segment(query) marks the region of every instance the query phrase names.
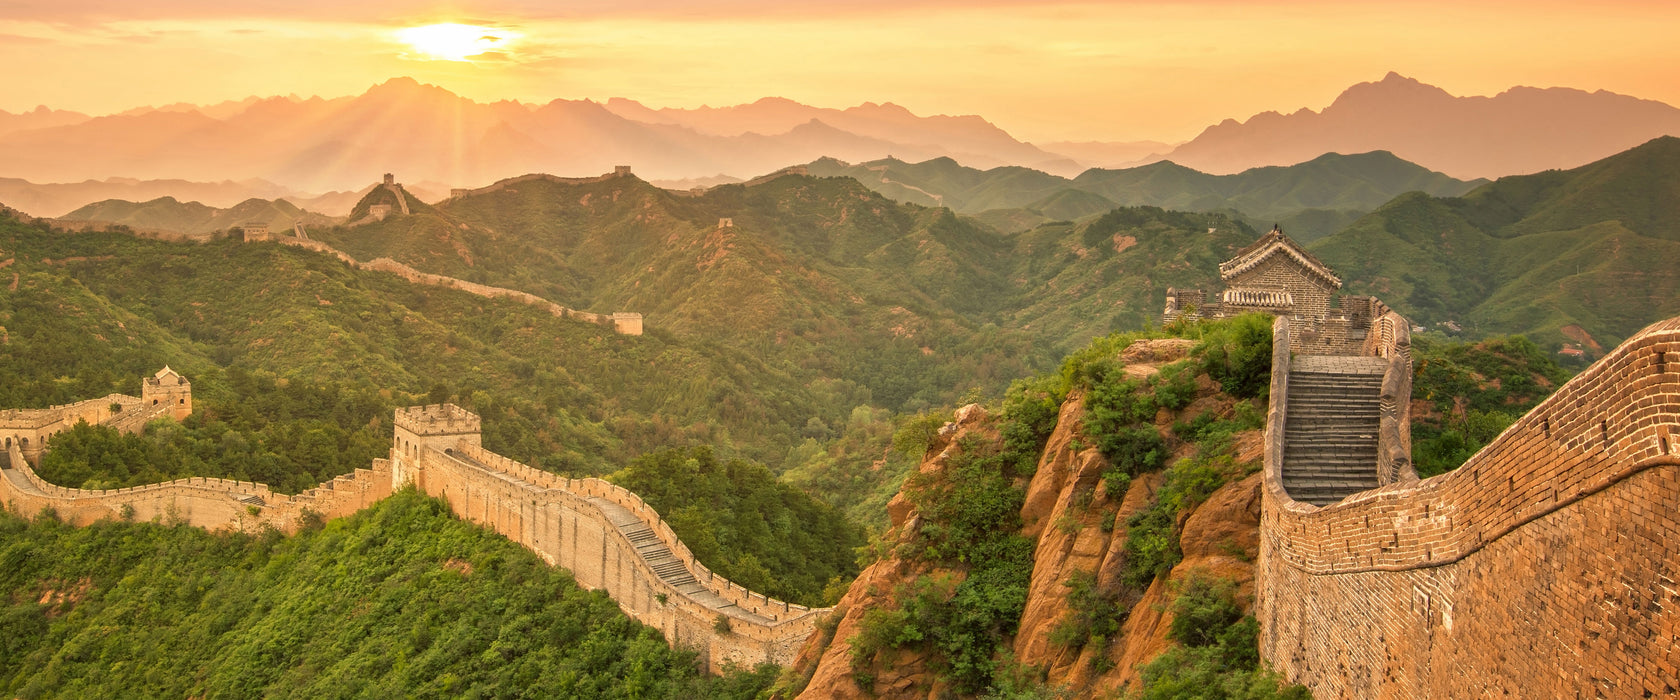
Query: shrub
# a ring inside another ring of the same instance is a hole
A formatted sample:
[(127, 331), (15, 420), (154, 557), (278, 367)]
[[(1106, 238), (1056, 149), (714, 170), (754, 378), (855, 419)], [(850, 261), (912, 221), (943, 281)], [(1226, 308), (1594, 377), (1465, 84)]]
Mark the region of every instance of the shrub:
[(1272, 316), (1264, 314), (1246, 314), (1235, 318), (1205, 324), (1203, 339), (1194, 352), (1202, 359), (1203, 370), (1220, 385), (1226, 393), (1242, 398), (1263, 397), (1269, 389), (1272, 351)]
[(1173, 617), (1169, 631), (1170, 638), (1188, 646), (1198, 647), (1218, 644), (1227, 630), (1244, 617), (1235, 597), (1235, 584), (1228, 579), (1217, 579), (1199, 572), (1193, 572), (1183, 583), (1172, 606)]
[(1077, 570), (1062, 584), (1069, 589), (1066, 614), (1050, 631), (1050, 641), (1060, 646), (1077, 649), (1091, 643), (1104, 644), (1119, 631), (1129, 613), (1128, 609), (1122, 604), (1118, 591), (1101, 591), (1096, 584), (1096, 576), (1090, 572)]

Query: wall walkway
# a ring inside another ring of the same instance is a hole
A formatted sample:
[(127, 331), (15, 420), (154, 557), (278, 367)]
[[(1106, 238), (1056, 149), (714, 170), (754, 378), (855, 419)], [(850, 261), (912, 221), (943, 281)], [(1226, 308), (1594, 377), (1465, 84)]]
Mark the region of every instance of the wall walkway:
[(713, 669), (729, 664), (789, 663), (827, 609), (813, 609), (766, 597), (717, 575), (701, 564), (657, 513), (632, 492), (599, 479), (570, 479), (524, 465), (470, 444), (459, 443), (449, 449), (421, 448), (412, 480), (426, 493), (445, 499), (462, 518), (482, 524), (527, 547), (552, 564), (570, 570), (580, 586), (607, 591), (627, 614), (662, 631), (673, 644), (697, 648)]
[(1280, 479), (1287, 391), (1288, 322), (1281, 318), (1275, 328), (1273, 403), (1268, 423), (1257, 599), (1263, 657), (1290, 680), (1308, 685), (1318, 698), (1545, 697), (1672, 697), (1680, 688), (1680, 509), (1680, 317), (1649, 326), (1563, 387), (1454, 472), (1418, 482), (1399, 458), (1400, 445), (1385, 455), (1391, 483), (1322, 508), (1291, 499)]

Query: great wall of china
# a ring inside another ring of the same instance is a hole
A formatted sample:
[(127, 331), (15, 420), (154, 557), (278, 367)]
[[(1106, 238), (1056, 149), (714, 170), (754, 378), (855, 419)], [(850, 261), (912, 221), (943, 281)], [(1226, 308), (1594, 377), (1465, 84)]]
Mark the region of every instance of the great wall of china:
[[(1465, 691), (1563, 697), (1591, 688), (1604, 698), (1673, 694), (1680, 648), (1680, 510), (1680, 317), (1652, 325), (1571, 381), (1455, 472), (1419, 481), (1406, 459), (1410, 362), (1404, 319), (1390, 313), (1379, 319), (1359, 358), (1294, 354), (1289, 318), (1276, 319), (1256, 595), (1263, 656), (1271, 666), (1322, 698), (1454, 697)], [(656, 513), (631, 492), (598, 479), (569, 479), (506, 459), (480, 447), (478, 416), (448, 404), (398, 410), (390, 458), (296, 496), (276, 494), (261, 484), (201, 478), (103, 492), (66, 488), (42, 480), (29, 465), (49, 435), (87, 417), (135, 431), (143, 419), (190, 411), (190, 389), (182, 379), (166, 398), (114, 396), (55, 408), (4, 413), (7, 465), (0, 473), (0, 504), (25, 515), (50, 508), (68, 522), (83, 524), (104, 518), (163, 519), (215, 529), (294, 531), (312, 517), (347, 517), (409, 484), (448, 501), (457, 514), (506, 536), (573, 574), (580, 585), (608, 592), (628, 614), (703, 654), (711, 665), (790, 661), (825, 610), (792, 605), (746, 590), (707, 570)], [(1354, 371), (1382, 377), (1375, 404), (1357, 404), (1377, 428), (1358, 436), (1375, 447), (1360, 453), (1373, 488), (1350, 487), (1321, 507), (1291, 496), (1291, 478), (1322, 467), (1304, 464), (1289, 424), (1302, 419), (1297, 382), (1347, 359)]]
[(621, 334), (638, 336), (643, 334), (643, 317), (641, 313), (621, 312), (602, 314), (575, 310), (523, 291), (478, 284), (446, 276), (421, 272), (407, 265), (390, 258), (377, 258), (368, 262), (361, 262), (321, 241), (294, 236), (272, 236), (267, 239), (283, 245), (309, 249), (334, 256), (353, 268), (394, 274), (412, 283), (450, 288), (485, 297), (509, 299), (543, 309), (555, 316), (609, 327)]
[[(1276, 308), (1254, 605), (1267, 665), (1322, 698), (1415, 697), (1654, 697), (1680, 694), (1680, 322), (1680, 317), (1648, 326), (1571, 380), (1454, 472), (1420, 481), (1410, 463), (1411, 362), (1408, 321), (1374, 299), (1354, 307), (1356, 313), (1304, 317)], [(704, 568), (658, 514), (632, 493), (605, 481), (561, 478), (482, 449), (477, 416), (449, 404), (397, 410), (391, 457), (294, 497), (273, 493), (262, 484), (198, 478), (133, 488), (89, 492), (48, 484), (31, 469), (50, 437), (82, 420), (133, 432), (153, 418), (191, 413), (190, 384), (167, 369), (142, 382), (142, 398), (117, 395), (48, 409), (0, 411), (7, 463), (0, 475), (0, 504), (24, 515), (50, 508), (70, 523), (88, 523), (103, 518), (164, 519), (217, 529), (294, 531), (310, 519), (348, 516), (409, 485), (447, 501), (459, 516), (492, 529), (573, 573), (579, 584), (608, 592), (628, 614), (701, 653), (713, 668), (729, 663), (789, 662), (826, 611), (787, 604), (741, 588)], [(1279, 257), (1293, 243), (1276, 231), (1242, 254), (1260, 256), (1255, 271), (1282, 260), (1317, 275), (1312, 258)], [(363, 265), (319, 242), (298, 238), (280, 241), (337, 255), (351, 265), (393, 272), (422, 283), (449, 284), (383, 258)], [(1242, 270), (1227, 277), (1234, 286), (1253, 283)]]
[[(108, 424), (133, 433), (145, 424), (116, 416), (183, 417), (190, 411), (190, 387), (183, 379), (170, 396), (185, 398), (184, 402), (149, 404), (152, 398), (112, 397), (49, 409), (6, 412), (6, 417), (25, 415), (29, 418), (0, 424), (6, 443), (6, 463), (0, 471), (0, 504), (12, 512), (31, 515), (50, 508), (64, 521), (82, 526), (105, 518), (180, 522), (213, 530), (257, 531), (267, 527), (293, 533), (310, 520), (346, 517), (411, 484), (429, 495), (445, 499), (459, 516), (493, 530), (530, 549), (552, 565), (567, 568), (582, 587), (606, 591), (631, 617), (660, 630), (671, 643), (697, 649), (712, 669), (730, 664), (789, 663), (826, 611), (769, 598), (716, 575), (695, 558), (659, 514), (631, 492), (598, 478), (570, 479), (524, 465), (481, 448), (477, 415), (448, 404), (397, 410), (391, 456), (295, 496), (274, 493), (264, 484), (197, 477), (138, 487), (104, 490), (66, 488), (46, 482), (34, 470), (48, 438), (77, 421)], [(115, 401), (135, 408), (113, 413), (107, 408)], [(158, 377), (179, 377), (166, 369)]]
[[(1291, 321), (1281, 316), (1275, 323), (1270, 415), (1267, 426), (1257, 597), (1262, 657), (1289, 680), (1307, 685), (1318, 698), (1425, 697), (1647, 697), (1676, 695), (1680, 680), (1680, 457), (1680, 317), (1647, 327), (1572, 380), (1454, 472), (1421, 481), (1386, 445), (1367, 469), (1382, 484), (1320, 507), (1294, 499), (1288, 487), (1292, 471), (1316, 467), (1301, 464), (1288, 421), (1297, 416), (1290, 382), (1302, 371), (1302, 356), (1291, 357)], [(1381, 434), (1404, 445), (1408, 428), (1404, 411), (1378, 408)], [(1367, 345), (1410, 375), (1403, 333), (1394, 340)]]

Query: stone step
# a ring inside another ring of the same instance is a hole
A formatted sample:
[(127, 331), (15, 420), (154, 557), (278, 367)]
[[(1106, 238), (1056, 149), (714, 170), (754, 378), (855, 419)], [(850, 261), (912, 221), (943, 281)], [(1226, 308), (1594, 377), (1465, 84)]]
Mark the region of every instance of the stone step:
[(1353, 485), (1368, 484), (1367, 488), (1375, 488), (1379, 482), (1374, 474), (1356, 473), (1343, 473), (1310, 471), (1295, 473), (1283, 479), (1284, 485), (1289, 488), (1298, 485)]
[(1299, 415), (1298, 415), (1292, 413), (1285, 416), (1285, 430), (1300, 430), (1315, 429), (1325, 427), (1339, 427), (1370, 426), (1373, 430), (1380, 425), (1380, 418), (1374, 414), (1366, 416)]
[(1316, 452), (1329, 453), (1368, 452), (1375, 454), (1379, 448), (1374, 437), (1356, 436), (1351, 435), (1344, 438), (1319, 435), (1311, 438), (1290, 438), (1285, 444), (1286, 454)]
[(1375, 471), (1377, 460), (1375, 455), (1312, 454), (1286, 454), (1284, 460), (1286, 475), (1295, 471), (1304, 469), (1341, 470), (1355, 471), (1362, 470)]
[(1313, 408), (1341, 408), (1374, 410), (1382, 404), (1377, 397), (1348, 397), (1344, 396), (1332, 397), (1305, 397), (1297, 395), (1291, 395), (1288, 407), (1291, 411)]

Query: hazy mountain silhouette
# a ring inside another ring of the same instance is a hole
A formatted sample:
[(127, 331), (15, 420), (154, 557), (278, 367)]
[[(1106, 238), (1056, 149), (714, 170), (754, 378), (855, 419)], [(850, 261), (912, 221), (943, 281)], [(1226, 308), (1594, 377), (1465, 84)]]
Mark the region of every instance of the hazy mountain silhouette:
[[(919, 160), (949, 155), (982, 165), (1026, 163), (1078, 169), (1071, 162), (1021, 142), (978, 117), (919, 117), (898, 106), (867, 104), (844, 110), (819, 109), (777, 99), (720, 110), (655, 111), (618, 100), (616, 110), (596, 102), (559, 100), (536, 106), (509, 101), (479, 103), (405, 77), (378, 84), (359, 96), (331, 100), (282, 97), (226, 103), (199, 110), (176, 105), (0, 133), (0, 176), (57, 182), (112, 177), (211, 181), (259, 178), (301, 190), (352, 189), (389, 170), (406, 180), (475, 185), (531, 171), (590, 176), (627, 163), (647, 177), (668, 179), (757, 174), (828, 155), (857, 161), (895, 155)], [(737, 114), (746, 126), (726, 126)]]
[(1353, 153), (1384, 149), (1414, 163), (1460, 178), (1488, 178), (1578, 166), (1612, 155), (1662, 135), (1680, 135), (1680, 109), (1658, 102), (1601, 91), (1590, 93), (1576, 89), (1515, 87), (1496, 96), (1454, 96), (1441, 89), (1391, 72), (1382, 81), (1352, 86), (1321, 112), (1304, 109), (1288, 115), (1267, 111), (1242, 122), (1227, 119), (1162, 157), (1177, 163), (1212, 173), (1232, 173), (1259, 166), (1298, 163), (1328, 152)]
[(0, 110), (0, 134), (6, 134), (11, 132), (81, 123), (92, 118), (88, 115), (71, 111), (54, 110), (39, 105), (36, 109), (15, 114)]
[(270, 200), (251, 198), (228, 208), (211, 207), (195, 201), (181, 202), (172, 197), (163, 197), (145, 202), (133, 202), (113, 199), (89, 204), (59, 218), (65, 221), (90, 221), (120, 224), (139, 229), (154, 229), (194, 235), (223, 231), (252, 222), (266, 223), (276, 232), (287, 233), (295, 222), (301, 222), (308, 226), (325, 226), (339, 223), (341, 219), (303, 210), (284, 199)]

